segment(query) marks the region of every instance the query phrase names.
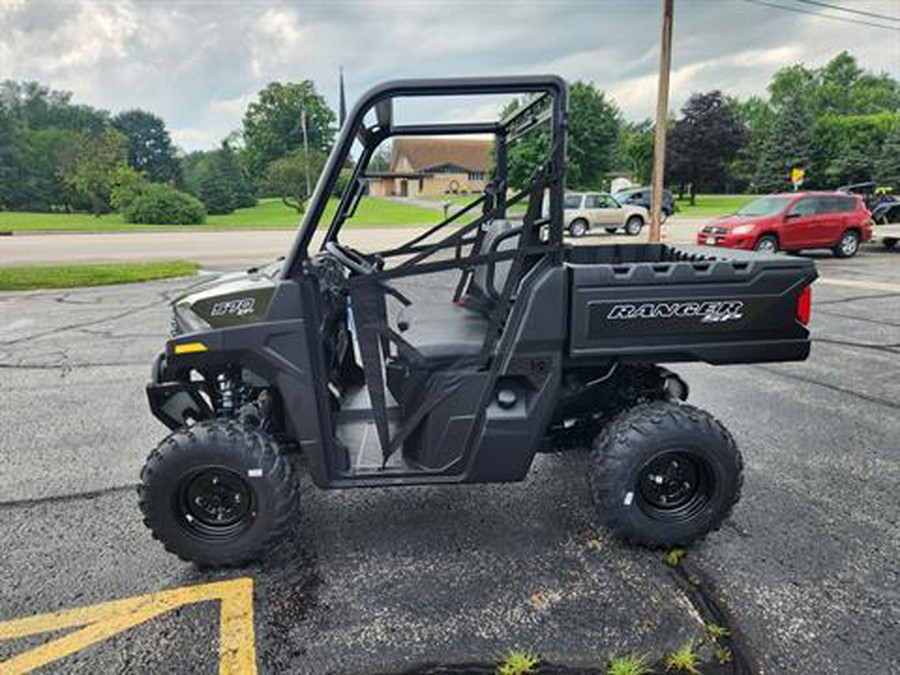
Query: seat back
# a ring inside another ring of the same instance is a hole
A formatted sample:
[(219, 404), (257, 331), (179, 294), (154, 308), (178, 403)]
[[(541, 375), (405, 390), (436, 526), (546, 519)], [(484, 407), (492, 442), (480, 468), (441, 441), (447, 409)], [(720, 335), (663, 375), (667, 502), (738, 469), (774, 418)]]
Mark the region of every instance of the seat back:
[[(491, 263), (482, 263), (473, 267), (471, 279), (466, 293), (467, 299), (474, 300), (477, 305), (490, 306), (494, 303), (505, 285), (513, 260), (502, 260)], [(474, 254), (483, 255), (500, 251), (513, 250), (519, 246), (520, 233), (508, 234), (519, 225), (507, 219), (496, 219), (484, 225), (480, 245)]]

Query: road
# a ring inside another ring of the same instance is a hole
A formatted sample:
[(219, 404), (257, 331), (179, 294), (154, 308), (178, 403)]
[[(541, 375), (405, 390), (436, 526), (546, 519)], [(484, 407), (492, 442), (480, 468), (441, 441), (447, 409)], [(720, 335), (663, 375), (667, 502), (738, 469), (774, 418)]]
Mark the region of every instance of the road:
[[(0, 266), (24, 264), (51, 264), (186, 259), (195, 261), (209, 269), (223, 269), (236, 266), (256, 264), (285, 255), (289, 250), (295, 234), (295, 230), (215, 230), (188, 228), (170, 232), (150, 231), (100, 233), (24, 233), (0, 238)], [(342, 240), (360, 250), (384, 249), (407, 241), (423, 230), (404, 228), (359, 228), (342, 231)], [(672, 218), (668, 227), (671, 242), (692, 243), (697, 227), (704, 221)], [(611, 236), (602, 231), (580, 240), (585, 242), (634, 243), (634, 238), (621, 235)]]
[[(0, 637), (6, 620), (217, 581), (252, 578), (256, 658), (262, 672), (397, 673), (418, 663), (491, 661), (508, 648), (533, 649), (556, 663), (603, 665), (610, 656), (638, 651), (657, 656), (705, 633), (695, 607), (706, 601), (722, 610), (755, 673), (895, 673), (900, 646), (900, 493), (896, 490), (900, 473), (900, 382), (896, 377), (900, 343), (900, 254), (868, 247), (854, 260), (817, 259), (823, 278), (814, 289), (812, 358), (805, 363), (714, 368), (697, 364), (675, 366), (691, 385), (693, 403), (712, 411), (732, 430), (745, 457), (746, 479), (742, 501), (725, 527), (689, 552), (685, 564), (704, 595), (699, 603), (657, 552), (623, 546), (595, 522), (583, 482), (584, 454), (541, 455), (524, 484), (322, 492), (305, 480), (296, 535), (261, 562), (239, 570), (203, 571), (167, 555), (141, 524), (133, 487), (144, 457), (165, 432), (148, 414), (141, 388), (168, 326), (168, 300), (196, 279), (77, 290), (0, 294), (0, 446), (5, 454), (0, 473)], [(184, 606), (55, 661), (62, 672), (217, 672), (220, 657), (217, 602)], [(48, 636), (26, 635), (0, 642), (0, 659), (32, 653)]]

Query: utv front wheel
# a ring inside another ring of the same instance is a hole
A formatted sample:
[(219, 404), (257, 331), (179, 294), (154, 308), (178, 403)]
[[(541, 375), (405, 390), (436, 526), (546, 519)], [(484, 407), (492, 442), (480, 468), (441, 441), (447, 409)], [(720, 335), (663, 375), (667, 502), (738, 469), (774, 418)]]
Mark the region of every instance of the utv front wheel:
[(608, 425), (595, 441), (590, 476), (590, 487), (601, 521), (627, 540), (641, 545), (660, 546), (686, 545), (718, 528), (739, 499), (742, 482), (742, 459), (729, 432), (709, 414), (689, 405), (671, 402), (654, 402), (639, 405), (625, 412)]
[(264, 433), (232, 421), (210, 421), (174, 431), (152, 451), (141, 473), (141, 483), (138, 490), (145, 523), (170, 553), (203, 566), (226, 566), (239, 565), (257, 558), (270, 543), (285, 534), (296, 515), (298, 500), (298, 482), (287, 459), (281, 454), (276, 443)]

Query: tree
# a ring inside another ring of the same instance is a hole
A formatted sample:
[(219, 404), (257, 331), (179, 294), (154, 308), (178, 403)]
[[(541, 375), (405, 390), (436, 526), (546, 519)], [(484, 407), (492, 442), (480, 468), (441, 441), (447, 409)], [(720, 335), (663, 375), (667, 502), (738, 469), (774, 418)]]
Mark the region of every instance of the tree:
[(219, 175), (230, 191), (233, 208), (246, 208), (256, 205), (256, 200), (252, 185), (249, 180), (236, 152), (232, 148), (227, 139), (215, 154), (213, 160), (213, 164), (217, 169)]
[(304, 117), (310, 153), (328, 154), (332, 146), (335, 132), (335, 115), (309, 79), (298, 83), (271, 83), (258, 94), (258, 99), (249, 105), (243, 119), (243, 137), (245, 144), (246, 163), (251, 179), (257, 182), (263, 177), (270, 163), (304, 147), (303, 140), (303, 121)]
[(767, 100), (757, 96), (752, 96), (748, 99), (743, 101), (736, 99), (730, 99), (731, 106), (740, 119), (747, 130), (747, 141), (738, 151), (729, 168), (729, 172), (733, 190), (744, 191), (752, 187), (759, 159), (763, 151), (763, 146), (771, 131), (773, 123), (773, 111)]
[(876, 163), (875, 171), (877, 179), (881, 184), (892, 186), (894, 190), (900, 192), (900, 123), (895, 123), (886, 138)]
[[(307, 173), (306, 156), (304, 150), (298, 150), (269, 164), (263, 186), (266, 193), (272, 195), (280, 197), (284, 204), (302, 214), (305, 210), (305, 204), (310, 195), (306, 192), (306, 177)], [(309, 171), (312, 179), (311, 190), (314, 182), (325, 166), (325, 156), (320, 153), (310, 153), (310, 162)]]
[[(579, 81), (571, 85), (570, 90), (567, 185), (574, 189), (598, 188), (612, 167), (621, 121), (620, 113), (615, 104), (593, 85)], [(509, 151), (508, 181), (512, 187), (523, 188), (540, 162), (545, 161), (549, 152), (549, 133), (545, 128), (525, 136), (514, 144)], [(506, 118), (527, 103), (527, 99), (516, 99), (501, 112), (501, 118)]]
[(221, 148), (213, 151), (192, 153), (184, 159), (184, 168), (185, 184), (189, 192), (201, 199), (209, 213), (214, 214), (229, 213), (237, 208), (244, 208), (254, 205), (256, 201), (252, 187), (236, 154), (228, 142), (224, 142)]
[(747, 130), (740, 117), (720, 91), (716, 90), (692, 95), (681, 109), (682, 117), (674, 123), (667, 140), (667, 165), (672, 180), (682, 185), (690, 185), (692, 204), (696, 190), (720, 191), (729, 183), (728, 167), (747, 138)]
[(390, 158), (391, 152), (388, 146), (383, 144), (375, 152), (372, 156), (366, 169), (368, 172), (387, 172), (390, 167)]
[(880, 113), (865, 115), (839, 115), (830, 113), (823, 116), (816, 122), (813, 133), (814, 164), (820, 169), (817, 183), (826, 187), (834, 188), (844, 184), (875, 180), (877, 172), (876, 164), (892, 128), (900, 123), (900, 114)]
[(112, 119), (112, 125), (125, 136), (127, 144), (127, 157), (129, 165), (146, 176), (151, 181), (179, 184), (181, 180), (181, 168), (172, 142), (164, 122), (161, 118), (146, 111), (136, 109), (121, 113)]
[(17, 183), (23, 162), (23, 153), (20, 140), (21, 136), (17, 127), (16, 120), (10, 115), (7, 107), (0, 103), (0, 210), (15, 207), (19, 201), (17, 192), (19, 187)]
[(812, 132), (813, 118), (808, 105), (801, 95), (791, 99), (785, 99), (775, 113), (771, 129), (763, 144), (753, 182), (756, 190), (763, 193), (782, 191), (790, 188), (790, 173), (792, 168), (803, 168), (808, 177), (815, 177), (815, 168), (812, 162)]
[(111, 209), (110, 198), (116, 170), (126, 163), (127, 156), (125, 139), (119, 132), (110, 127), (100, 131), (83, 131), (79, 136), (79, 146), (72, 165), (67, 171), (66, 180), (75, 189), (86, 195), (90, 202), (92, 211), (96, 216)]
[(649, 119), (639, 123), (628, 123), (624, 125), (621, 140), (623, 154), (627, 161), (628, 169), (633, 181), (641, 185), (646, 185), (650, 183), (652, 176), (654, 145), (654, 124)]

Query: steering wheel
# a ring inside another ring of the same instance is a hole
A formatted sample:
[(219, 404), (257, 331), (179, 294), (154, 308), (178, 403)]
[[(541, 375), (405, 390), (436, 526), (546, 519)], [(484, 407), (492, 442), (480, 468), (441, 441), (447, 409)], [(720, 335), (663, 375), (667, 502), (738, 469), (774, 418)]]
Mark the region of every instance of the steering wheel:
[(350, 271), (360, 275), (367, 275), (372, 274), (378, 271), (378, 265), (374, 264), (359, 252), (349, 247), (332, 240), (325, 243), (324, 249)]

